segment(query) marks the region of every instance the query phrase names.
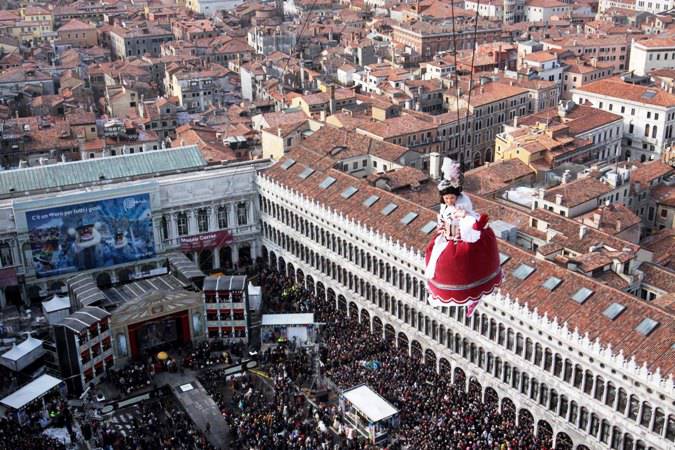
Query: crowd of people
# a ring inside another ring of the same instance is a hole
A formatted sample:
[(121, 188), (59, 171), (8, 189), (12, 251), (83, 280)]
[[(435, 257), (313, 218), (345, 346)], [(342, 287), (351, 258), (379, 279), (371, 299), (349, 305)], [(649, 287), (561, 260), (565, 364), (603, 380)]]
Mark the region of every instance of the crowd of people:
[(336, 433), (329, 428), (340, 428), (341, 424), (336, 405), (326, 405), (314, 406), (306, 401), (301, 389), (311, 383), (311, 359), (309, 354), (301, 349), (294, 353), (276, 352), (269, 352), (261, 356), (261, 362), (267, 373), (267, 378), (261, 378), (248, 374), (229, 380), (226, 385), (222, 369), (207, 371), (200, 379), (203, 385), (218, 404), (227, 421), (231, 448), (238, 448), (268, 450), (291, 450), (320, 449), (324, 450), (359, 449), (368, 448), (363, 440), (347, 439), (344, 433)]
[(21, 425), (14, 420), (4, 417), (0, 419), (0, 448), (4, 449), (21, 450), (65, 450), (66, 448), (62, 442), (42, 434), (42, 430), (38, 423), (28, 422), (24, 425)]
[(74, 422), (72, 414), (66, 403), (58, 391), (54, 391), (47, 394), (42, 398), (27, 405), (23, 408), (20, 414), (21, 421), (15, 416), (0, 417), (0, 449), (25, 450), (60, 450), (66, 448), (63, 442), (43, 433), (46, 428), (61, 429), (70, 436), (70, 440), (74, 441), (77, 437), (73, 426)]
[(168, 449), (175, 450), (215, 450), (209, 443), (205, 434), (197, 428), (184, 410), (175, 404), (175, 399), (168, 395), (159, 399), (139, 404), (139, 414), (134, 416), (132, 427), (123, 431), (115, 428), (109, 423), (102, 424), (100, 429), (94, 429), (94, 446), (114, 450), (124, 450), (128, 449), (143, 450)]
[(134, 362), (122, 369), (109, 371), (109, 380), (119, 391), (123, 396), (128, 395), (135, 391), (145, 388), (150, 387), (152, 383), (152, 377), (156, 374), (154, 364), (138, 362)]
[(186, 355), (183, 362), (184, 367), (197, 371), (206, 370), (214, 366), (226, 364), (231, 364), (235, 358), (241, 358), (245, 351), (245, 346), (241, 342), (229, 343), (225, 343), (221, 341), (206, 341), (199, 344)]
[[(368, 326), (335, 311), (334, 304), (321, 301), (302, 288), (292, 286), (292, 282), (269, 269), (265, 269), (264, 280), (272, 280), (271, 284), (260, 283), (266, 288), (266, 298), (275, 309), (287, 312), (314, 311), (316, 320), (325, 324), (321, 331), (321, 360), (324, 364), (325, 376), (342, 390), (365, 383), (400, 410), (400, 427), (392, 432), (392, 442), (388, 448), (397, 447), (428, 450), (443, 449), (481, 450), (538, 449), (550, 448), (550, 443), (542, 441), (532, 434), (532, 428), (524, 424), (518, 427), (512, 413), (499, 411), (495, 404), (482, 402), (479, 394), (468, 393), (464, 387), (465, 380), (452, 385), (449, 374), (438, 374), (435, 369), (411, 358), (406, 351), (371, 334)], [(283, 410), (276, 393), (271, 403), (273, 411)], [(258, 442), (265, 442), (261, 437), (265, 428), (259, 425), (254, 429)], [(298, 387), (306, 380), (289, 378)], [(312, 371), (304, 368), (299, 371), (308, 374)], [(274, 426), (266, 430), (273, 435)], [(240, 419), (248, 427), (251, 422)], [(351, 445), (366, 445), (362, 441)], [(293, 292), (292, 296), (283, 294)], [(298, 375), (290, 371), (289, 375)]]

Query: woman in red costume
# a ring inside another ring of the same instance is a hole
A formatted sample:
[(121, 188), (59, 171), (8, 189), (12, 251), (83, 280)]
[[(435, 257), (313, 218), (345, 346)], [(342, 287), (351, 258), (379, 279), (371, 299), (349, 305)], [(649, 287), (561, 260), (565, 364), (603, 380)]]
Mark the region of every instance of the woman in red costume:
[(482, 296), (489, 294), (500, 284), (502, 275), (496, 238), (493, 231), (487, 226), (488, 218), (485, 214), (478, 215), (473, 209), (472, 203), (468, 196), (462, 193), (463, 176), (457, 162), (445, 157), (442, 168), (444, 178), (438, 185), (441, 203), (436, 234), (427, 246), (425, 257), (426, 263), (425, 275), (429, 296), (428, 301), (433, 306), (467, 306), (466, 315), (471, 317)]

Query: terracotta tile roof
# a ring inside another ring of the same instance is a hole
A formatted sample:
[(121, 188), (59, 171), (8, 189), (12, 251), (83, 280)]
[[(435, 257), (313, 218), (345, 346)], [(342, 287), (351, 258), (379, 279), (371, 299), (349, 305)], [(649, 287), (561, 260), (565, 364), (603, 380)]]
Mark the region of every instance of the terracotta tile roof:
[(524, 60), (526, 61), (543, 62), (547, 62), (558, 59), (557, 54), (553, 52), (549, 51), (539, 51), (537, 52), (533, 52), (524, 56)]
[(266, 113), (262, 114), (264, 120), (268, 128), (273, 128), (283, 126), (283, 125), (294, 124), (307, 120), (308, 118), (304, 111), (300, 110), (301, 111), (285, 111)]
[(665, 107), (675, 107), (675, 95), (656, 87), (650, 87), (631, 84), (625, 82), (618, 77), (613, 77), (590, 83), (576, 89), (579, 94), (590, 93), (651, 105)]
[(665, 229), (657, 232), (643, 240), (642, 243), (643, 248), (653, 253), (653, 261), (658, 264), (666, 267), (675, 268), (675, 229)]
[(644, 188), (654, 180), (672, 173), (675, 172), (675, 169), (669, 165), (661, 161), (656, 160), (640, 164), (637, 168), (631, 172), (630, 179), (632, 183), (640, 183)]
[(385, 186), (385, 189), (391, 191), (397, 191), (406, 188), (415, 188), (429, 181), (429, 176), (418, 169), (406, 166), (399, 169), (390, 170), (386, 172), (382, 172), (370, 175), (366, 178), (371, 185), (381, 186)]
[(638, 269), (644, 273), (644, 277), (643, 281), (644, 283), (657, 288), (668, 293), (675, 293), (675, 270), (657, 265), (649, 262), (646, 262), (639, 266), (641, 267)]
[(550, 202), (556, 202), (556, 195), (562, 195), (562, 205), (568, 208), (572, 208), (597, 198), (612, 191), (612, 187), (592, 175), (587, 177), (578, 179), (546, 190), (544, 198)]
[(650, 48), (671, 48), (675, 47), (675, 39), (671, 38), (663, 38), (657, 37), (659, 38), (650, 38), (636, 41), (634, 45)]
[(438, 128), (434, 125), (429, 123), (408, 115), (403, 115), (380, 121), (371, 121), (362, 123), (358, 128), (371, 134), (386, 139), (393, 138), (393, 137), (415, 133), (430, 131)]
[[(622, 351), (626, 358), (635, 357), (638, 364), (646, 363), (652, 372), (658, 368), (665, 375), (675, 372), (675, 350), (671, 347), (675, 339), (675, 314), (662, 307), (642, 301), (635, 297), (582, 275), (557, 266), (506, 242), (500, 240), (500, 251), (511, 257), (503, 266), (506, 276), (501, 289), (519, 302), (537, 309), (538, 313), (566, 324), (570, 330), (578, 329), (582, 335), (587, 333), (590, 340), (598, 339), (602, 345), (611, 345), (614, 352)], [(432, 210), (335, 169), (332, 160), (326, 157), (322, 147), (311, 148), (305, 145), (294, 149), (262, 175), (368, 228), (379, 231), (393, 240), (422, 252), (431, 237), (420, 230), (425, 224), (436, 221), (436, 213)], [(642, 335), (634, 329), (647, 316), (660, 324), (648, 337)], [(612, 322), (601, 313), (615, 301), (623, 304), (627, 309)], [(525, 281), (509, 275), (519, 264), (526, 263), (536, 269)], [(594, 292), (584, 304), (579, 304), (570, 298), (582, 286)], [(493, 202), (481, 201), (473, 195), (478, 212), (491, 212), (492, 208), (506, 208)], [(551, 275), (563, 280), (560, 286), (551, 292), (542, 286)], [(389, 215), (384, 215), (379, 211), (390, 202), (399, 206)], [(400, 220), (411, 211), (419, 215), (407, 225), (403, 225)], [(319, 185), (328, 175), (336, 180), (328, 189), (322, 189)], [(362, 204), (371, 195), (379, 196), (379, 200), (369, 208)], [(359, 190), (347, 199), (340, 194), (350, 186)], [(316, 171), (304, 179), (298, 176), (307, 166)], [(296, 162), (285, 170), (283, 163), (289, 158)]]
[(89, 30), (96, 29), (94, 25), (81, 21), (77, 19), (72, 19), (58, 29), (59, 32), (66, 31), (76, 31)]
[(652, 189), (651, 194), (652, 199), (659, 205), (662, 205), (673, 208), (675, 207), (675, 186), (664, 186), (658, 186)]
[[(492, 82), (482, 86), (477, 86), (472, 89), (471, 96), (471, 106), (478, 107), (519, 95), (527, 94), (529, 92), (527, 89), (517, 86), (514, 82), (514, 85), (504, 82)], [(469, 97), (466, 93), (464, 97)]]
[(298, 146), (310, 150), (314, 153), (320, 154), (332, 161), (341, 160), (357, 156), (361, 156), (371, 154), (379, 158), (389, 161), (398, 161), (404, 154), (408, 152), (407, 148), (397, 145), (373, 139), (364, 135), (342, 129), (331, 127), (322, 127), (304, 140)]
[(481, 195), (487, 195), (506, 188), (512, 184), (517, 182), (526, 177), (535, 175), (535, 171), (518, 159), (510, 159), (488, 164), (465, 172), (464, 177), (464, 188), (466, 191)]
[(526, 0), (526, 6), (546, 8), (569, 8), (569, 5), (556, 0)]
[(572, 110), (567, 112), (564, 118), (559, 115), (559, 110), (555, 108), (546, 109), (534, 114), (529, 115), (519, 120), (519, 124), (533, 126), (539, 123), (547, 123), (550, 125), (559, 124), (563, 124), (569, 127), (569, 133), (574, 136), (578, 135), (615, 122), (619, 125), (622, 124), (623, 118), (622, 116), (605, 111), (586, 105), (575, 105)]
[(634, 226), (639, 225), (641, 221), (640, 217), (635, 214), (627, 207), (621, 204), (611, 204), (596, 209), (574, 219), (588, 226), (591, 226), (604, 232), (610, 234), (616, 234)]
[(204, 158), (210, 163), (218, 163), (222, 161), (231, 161), (237, 159), (234, 152), (218, 138), (216, 129), (187, 124), (181, 126), (176, 129), (176, 140), (174, 141), (180, 145), (197, 145)]

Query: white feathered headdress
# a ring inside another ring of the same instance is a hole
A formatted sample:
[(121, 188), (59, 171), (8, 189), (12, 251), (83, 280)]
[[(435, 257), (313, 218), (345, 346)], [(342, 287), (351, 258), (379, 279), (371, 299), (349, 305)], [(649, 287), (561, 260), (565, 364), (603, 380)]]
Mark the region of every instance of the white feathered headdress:
[(445, 157), (441, 167), (441, 171), (443, 175), (443, 180), (439, 183), (438, 187), (439, 191), (441, 191), (448, 188), (448, 187), (459, 188), (463, 185), (463, 174), (461, 171), (460, 164), (452, 159)]

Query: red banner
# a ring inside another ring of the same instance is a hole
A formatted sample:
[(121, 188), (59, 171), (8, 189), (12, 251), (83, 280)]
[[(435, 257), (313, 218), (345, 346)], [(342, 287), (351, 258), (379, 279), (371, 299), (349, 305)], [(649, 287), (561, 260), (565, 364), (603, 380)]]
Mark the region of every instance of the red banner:
[(192, 251), (200, 251), (206, 249), (213, 249), (232, 242), (232, 235), (227, 231), (216, 231), (218, 232), (213, 232), (190, 236), (181, 237), (181, 251), (185, 252)]

